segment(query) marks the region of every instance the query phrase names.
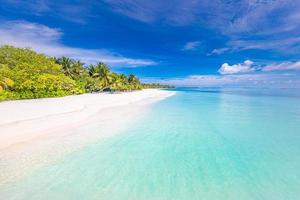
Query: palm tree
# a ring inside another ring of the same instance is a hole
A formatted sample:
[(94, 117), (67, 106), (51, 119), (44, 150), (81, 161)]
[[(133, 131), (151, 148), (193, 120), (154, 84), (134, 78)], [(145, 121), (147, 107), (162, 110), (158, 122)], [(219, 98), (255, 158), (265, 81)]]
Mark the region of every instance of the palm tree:
[(135, 75), (131, 74), (128, 76), (128, 82), (130, 85), (132, 89), (141, 89), (141, 84), (139, 80)]
[(130, 86), (128, 82), (128, 77), (124, 74), (120, 74), (118, 75), (121, 82), (121, 87), (118, 89), (125, 91), (130, 89)]
[(126, 84), (128, 83), (128, 79), (126, 75), (124, 74), (119, 74), (119, 76), (123, 83)]
[(97, 73), (95, 65), (91, 64), (90, 66), (89, 64), (88, 71), (89, 75), (94, 78), (98, 76), (98, 73)]
[(71, 71), (71, 75), (73, 79), (78, 79), (84, 76), (84, 75), (86, 71), (83, 65), (85, 64), (81, 63), (79, 60), (75, 62), (72, 65)]
[(77, 61), (74, 60), (66, 57), (62, 57), (60, 58), (54, 58), (57, 64), (59, 64), (62, 66), (62, 70), (64, 74), (70, 77), (75, 80), (79, 79), (84, 75), (86, 71), (84, 67), (84, 63), (80, 62), (79, 60)]
[(72, 77), (72, 69), (74, 61), (72, 59), (62, 56), (64, 57), (56, 59), (56, 63), (60, 64), (61, 66), (62, 64), (62, 71), (63, 71), (65, 75)]
[(121, 77), (121, 76), (116, 73), (112, 73), (111, 76), (111, 88), (114, 90), (121, 90), (124, 85), (123, 81)]
[(128, 82), (131, 84), (138, 84), (141, 82), (139, 80), (135, 75), (131, 74), (128, 76)]
[(90, 76), (96, 79), (101, 82), (102, 87), (100, 91), (102, 91), (108, 89), (110, 87), (112, 79), (111, 72), (109, 68), (106, 64), (100, 62), (96, 65), (91, 65), (89, 68), (89, 72)]

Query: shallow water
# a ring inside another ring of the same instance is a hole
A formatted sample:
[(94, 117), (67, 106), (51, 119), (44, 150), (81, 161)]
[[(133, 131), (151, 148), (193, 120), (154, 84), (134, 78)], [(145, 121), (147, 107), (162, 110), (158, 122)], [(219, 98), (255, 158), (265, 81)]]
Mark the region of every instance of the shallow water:
[(94, 143), (68, 155), (62, 159), (43, 167), (20, 180), (0, 187), (0, 199), (56, 199), (145, 200), (151, 199), (168, 200), (193, 200), (197, 199), (222, 200), (256, 200), (266, 199), (279, 200), (300, 199), (300, 96), (296, 95), (278, 95), (269, 91), (229, 90), (213, 89), (209, 90), (191, 89), (178, 89), (177, 95), (152, 105), (150, 109), (130, 127), (113, 137)]

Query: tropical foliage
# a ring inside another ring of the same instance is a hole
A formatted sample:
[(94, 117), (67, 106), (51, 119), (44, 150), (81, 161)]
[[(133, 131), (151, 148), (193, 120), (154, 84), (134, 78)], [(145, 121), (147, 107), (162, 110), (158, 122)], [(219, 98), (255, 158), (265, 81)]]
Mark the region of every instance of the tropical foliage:
[(29, 49), (17, 48), (10, 46), (2, 46), (0, 49), (0, 100), (19, 99), (67, 96), (65, 95), (79, 94), (89, 92), (116, 91), (124, 91), (139, 90), (145, 88), (153, 88), (170, 87), (156, 84), (142, 84), (136, 76), (131, 74), (127, 76), (124, 74), (118, 74), (111, 71), (107, 64), (100, 62), (94, 65), (85, 66), (84, 64), (79, 61), (65, 57), (59, 58), (51, 58), (41, 54), (39, 54)]

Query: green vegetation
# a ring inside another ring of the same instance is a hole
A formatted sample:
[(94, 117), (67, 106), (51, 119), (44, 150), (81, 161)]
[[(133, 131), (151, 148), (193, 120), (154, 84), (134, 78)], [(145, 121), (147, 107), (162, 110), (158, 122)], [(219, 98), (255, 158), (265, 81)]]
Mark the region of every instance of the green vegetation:
[(90, 92), (115, 91), (124, 91), (139, 90), (145, 88), (168, 88), (169, 86), (154, 84), (142, 84), (135, 75), (126, 76), (125, 74), (119, 74), (112, 72), (106, 64), (100, 62), (95, 65), (84, 66), (84, 64), (79, 61), (64, 57), (60, 58), (51, 58), (28, 49), (17, 48), (10, 46), (2, 46), (0, 49), (0, 100), (24, 99), (50, 97), (57, 97), (75, 94), (80, 94)]

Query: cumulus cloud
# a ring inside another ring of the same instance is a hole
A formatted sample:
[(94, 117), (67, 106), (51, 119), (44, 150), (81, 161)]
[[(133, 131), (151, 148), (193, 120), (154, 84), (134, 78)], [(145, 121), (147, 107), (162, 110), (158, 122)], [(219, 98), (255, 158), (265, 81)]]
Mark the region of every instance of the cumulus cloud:
[(51, 28), (47, 26), (41, 24), (33, 23), (25, 21), (7, 21), (0, 24), (0, 45), (6, 45), (6, 44), (24, 48), (30, 48), (38, 52), (43, 53), (47, 55), (56, 57), (65, 56), (80, 60), (88, 64), (93, 63), (100, 61), (105, 62), (115, 67), (119, 66), (126, 67), (134, 67), (150, 65), (154, 65), (156, 64), (153, 60), (128, 58), (121, 55), (120, 54), (103, 49), (87, 49), (70, 47), (62, 44), (61, 39), (64, 33), (59, 29)]
[(271, 71), (281, 71), (296, 70), (300, 70), (300, 61), (296, 61), (298, 62), (285, 62), (279, 63), (268, 65), (263, 68), (262, 67), (262, 71), (268, 72)]
[[(299, 74), (300, 66), (300, 61), (294, 62), (283, 62), (264, 66), (262, 65), (254, 65), (254, 62), (250, 60), (246, 60), (242, 63), (231, 65), (224, 63), (218, 71), (222, 75), (192, 75), (184, 77), (176, 78), (151, 78), (143, 79), (144, 82), (155, 82), (165, 84), (180, 86), (205, 87), (237, 87), (270, 88), (295, 88), (300, 89), (300, 78)], [(280, 71), (280, 73), (276, 73), (276, 71)], [(249, 72), (256, 72), (254, 73), (247, 73)], [(227, 76), (223, 76), (224, 73)]]
[(231, 65), (230, 65), (227, 63), (222, 64), (222, 65), (218, 71), (221, 74), (231, 74), (248, 73), (256, 70), (255, 69), (253, 66), (253, 62), (250, 60), (246, 60), (242, 63)]
[(190, 41), (192, 42), (187, 42), (184, 46), (182, 50), (186, 51), (195, 50), (201, 45), (201, 42), (199, 41)]
[(231, 65), (227, 63), (222, 64), (222, 65), (218, 71), (219, 73), (224, 75), (227, 74), (236, 74), (247, 73), (256, 71), (257, 72), (261, 72), (268, 73), (266, 72), (286, 71), (293, 71), (300, 70), (300, 61), (290, 62), (290, 61), (275, 63), (267, 65), (258, 65), (254, 66), (254, 62), (251, 61), (251, 60), (247, 60), (242, 63)]
[[(192, 75), (184, 77), (176, 78), (151, 78), (143, 79), (144, 82), (155, 82), (163, 84), (173, 85), (177, 86), (206, 87), (235, 87), (270, 88), (295, 88), (300, 89), (300, 78), (299, 73), (295, 70), (300, 70), (300, 61), (294, 62), (285, 62), (269, 65), (264, 66), (260, 65), (254, 65), (254, 62), (250, 60), (246, 60), (242, 63), (231, 65), (224, 63), (218, 71), (221, 75)], [(272, 72), (274, 71), (280, 71), (280, 73)], [(286, 71), (283, 74), (282, 71)], [(227, 76), (222, 76), (225, 74)], [(249, 73), (254, 72), (256, 73)]]

